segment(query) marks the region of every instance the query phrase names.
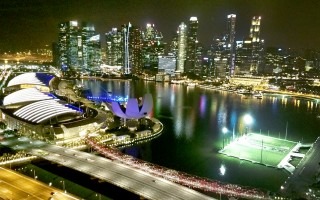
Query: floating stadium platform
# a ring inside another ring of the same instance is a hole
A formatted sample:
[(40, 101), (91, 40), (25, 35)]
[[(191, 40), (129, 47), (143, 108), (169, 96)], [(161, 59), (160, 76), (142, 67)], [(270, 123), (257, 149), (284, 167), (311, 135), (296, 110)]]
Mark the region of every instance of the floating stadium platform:
[(277, 168), (283, 168), (292, 174), (294, 172), (295, 168), (290, 162), (293, 156), (294, 157), (302, 158), (306, 155), (299, 153), (300, 148), (306, 148), (311, 147), (311, 143), (310, 145), (278, 138), (267, 136), (260, 134), (250, 133), (234, 140), (230, 143), (226, 145), (223, 149), (218, 152), (228, 156), (237, 158), (255, 163)]

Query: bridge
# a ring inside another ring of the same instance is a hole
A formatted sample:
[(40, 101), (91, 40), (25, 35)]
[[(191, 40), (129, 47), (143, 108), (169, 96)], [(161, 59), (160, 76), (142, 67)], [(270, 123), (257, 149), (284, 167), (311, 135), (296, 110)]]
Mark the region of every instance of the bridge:
[(198, 199), (214, 199), (194, 190), (167, 180), (150, 174), (138, 169), (133, 168), (115, 160), (113, 161), (103, 157), (80, 151), (49, 144), (41, 141), (33, 140), (24, 137), (22, 138), (11, 138), (0, 142), (1, 144), (17, 150), (23, 150), (28, 153), (66, 167), (71, 168), (96, 178), (110, 183), (134, 193), (147, 199), (170, 199), (175, 200)]

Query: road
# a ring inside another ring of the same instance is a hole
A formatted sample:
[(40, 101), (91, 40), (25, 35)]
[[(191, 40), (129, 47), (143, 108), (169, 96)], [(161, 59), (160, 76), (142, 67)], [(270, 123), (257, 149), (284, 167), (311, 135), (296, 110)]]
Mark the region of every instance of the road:
[(161, 178), (152, 175), (141, 170), (135, 169), (116, 161), (112, 161), (106, 158), (92, 154), (58, 146), (48, 144), (42, 141), (31, 140), (25, 137), (18, 138), (8, 138), (5, 140), (0, 142), (2, 145), (10, 147), (17, 150), (23, 150), (26, 152), (45, 159), (90, 175), (99, 179), (104, 180), (148, 199), (170, 199), (174, 200), (201, 199), (214, 199), (199, 192)]
[(153, 176), (143, 171), (131, 168), (131, 167), (105, 158), (88, 153), (47, 144), (41, 147), (41, 149), (34, 149), (30, 151), (32, 154), (82, 172), (90, 175), (99, 179), (104, 180), (125, 189), (148, 199), (169, 199), (173, 200), (201, 199), (214, 199), (212, 198), (193, 190), (158, 177)]
[(2, 168), (0, 166), (0, 199), (9, 200), (17, 199), (34, 200), (47, 200), (51, 198), (62, 200), (74, 200), (81, 199), (74, 196), (67, 194), (62, 191), (25, 176), (8, 169)]

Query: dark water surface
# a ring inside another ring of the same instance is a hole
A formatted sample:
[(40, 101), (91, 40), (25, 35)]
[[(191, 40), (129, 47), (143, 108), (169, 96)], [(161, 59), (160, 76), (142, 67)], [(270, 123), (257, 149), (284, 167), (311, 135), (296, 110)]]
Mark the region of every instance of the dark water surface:
[[(165, 125), (161, 136), (147, 143), (121, 149), (126, 153), (150, 162), (173, 169), (208, 178), (230, 183), (261, 188), (276, 192), (289, 175), (286, 171), (227, 157), (218, 153), (223, 144), (222, 128), (227, 126), (228, 132), (225, 137), (226, 143), (232, 139), (232, 135), (238, 136), (244, 133), (246, 126), (243, 119), (244, 114), (249, 114), (255, 119), (249, 127), (249, 131), (287, 139), (295, 141), (314, 142), (320, 133), (320, 123), (318, 118), (320, 101), (299, 99), (280, 95), (265, 95), (261, 100), (250, 98), (244, 98), (237, 94), (220, 91), (215, 91), (181, 85), (139, 81), (121, 81), (113, 80), (107, 81), (89, 80), (80, 81), (87, 87), (91, 89), (92, 96), (105, 96), (105, 94), (135, 98), (141, 97), (146, 93), (151, 93), (154, 99), (154, 107), (151, 116), (160, 120)], [(221, 176), (219, 169), (223, 164), (227, 172)]]

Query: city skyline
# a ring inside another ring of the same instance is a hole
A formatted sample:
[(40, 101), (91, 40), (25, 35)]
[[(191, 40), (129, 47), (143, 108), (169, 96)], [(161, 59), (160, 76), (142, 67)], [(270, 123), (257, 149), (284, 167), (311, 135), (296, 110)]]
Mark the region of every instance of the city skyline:
[(155, 24), (155, 28), (159, 31), (163, 33), (165, 41), (169, 42), (182, 22), (187, 23), (190, 17), (196, 16), (199, 22), (198, 41), (208, 47), (212, 42), (213, 37), (221, 34), (226, 31), (226, 20), (228, 14), (237, 14), (236, 31), (236, 40), (242, 40), (248, 37), (252, 16), (261, 16), (261, 38), (265, 39), (266, 46), (272, 46), (290, 48), (317, 48), (320, 44), (320, 38), (316, 37), (320, 21), (320, 13), (317, 12), (320, 3), (315, 1), (290, 1), (286, 0), (280, 1), (249, 1), (245, 0), (239, 1), (232, 0), (228, 1), (182, 1), (178, 0), (173, 2), (165, 0), (153, 1), (107, 1), (95, 0), (90, 2), (81, 0), (77, 1), (72, 0), (68, 1), (43, 1), (39, 0), (24, 2), (17, 0), (10, 1), (6, 0), (0, 3), (0, 24), (2, 28), (0, 31), (0, 51), (16, 50), (19, 51), (27, 49), (43, 48), (47, 45), (51, 46), (51, 43), (57, 41), (58, 27), (59, 23), (72, 20), (83, 21), (93, 24), (97, 32), (103, 36), (114, 27), (119, 27), (123, 24), (131, 23), (143, 29), (147, 23)]

